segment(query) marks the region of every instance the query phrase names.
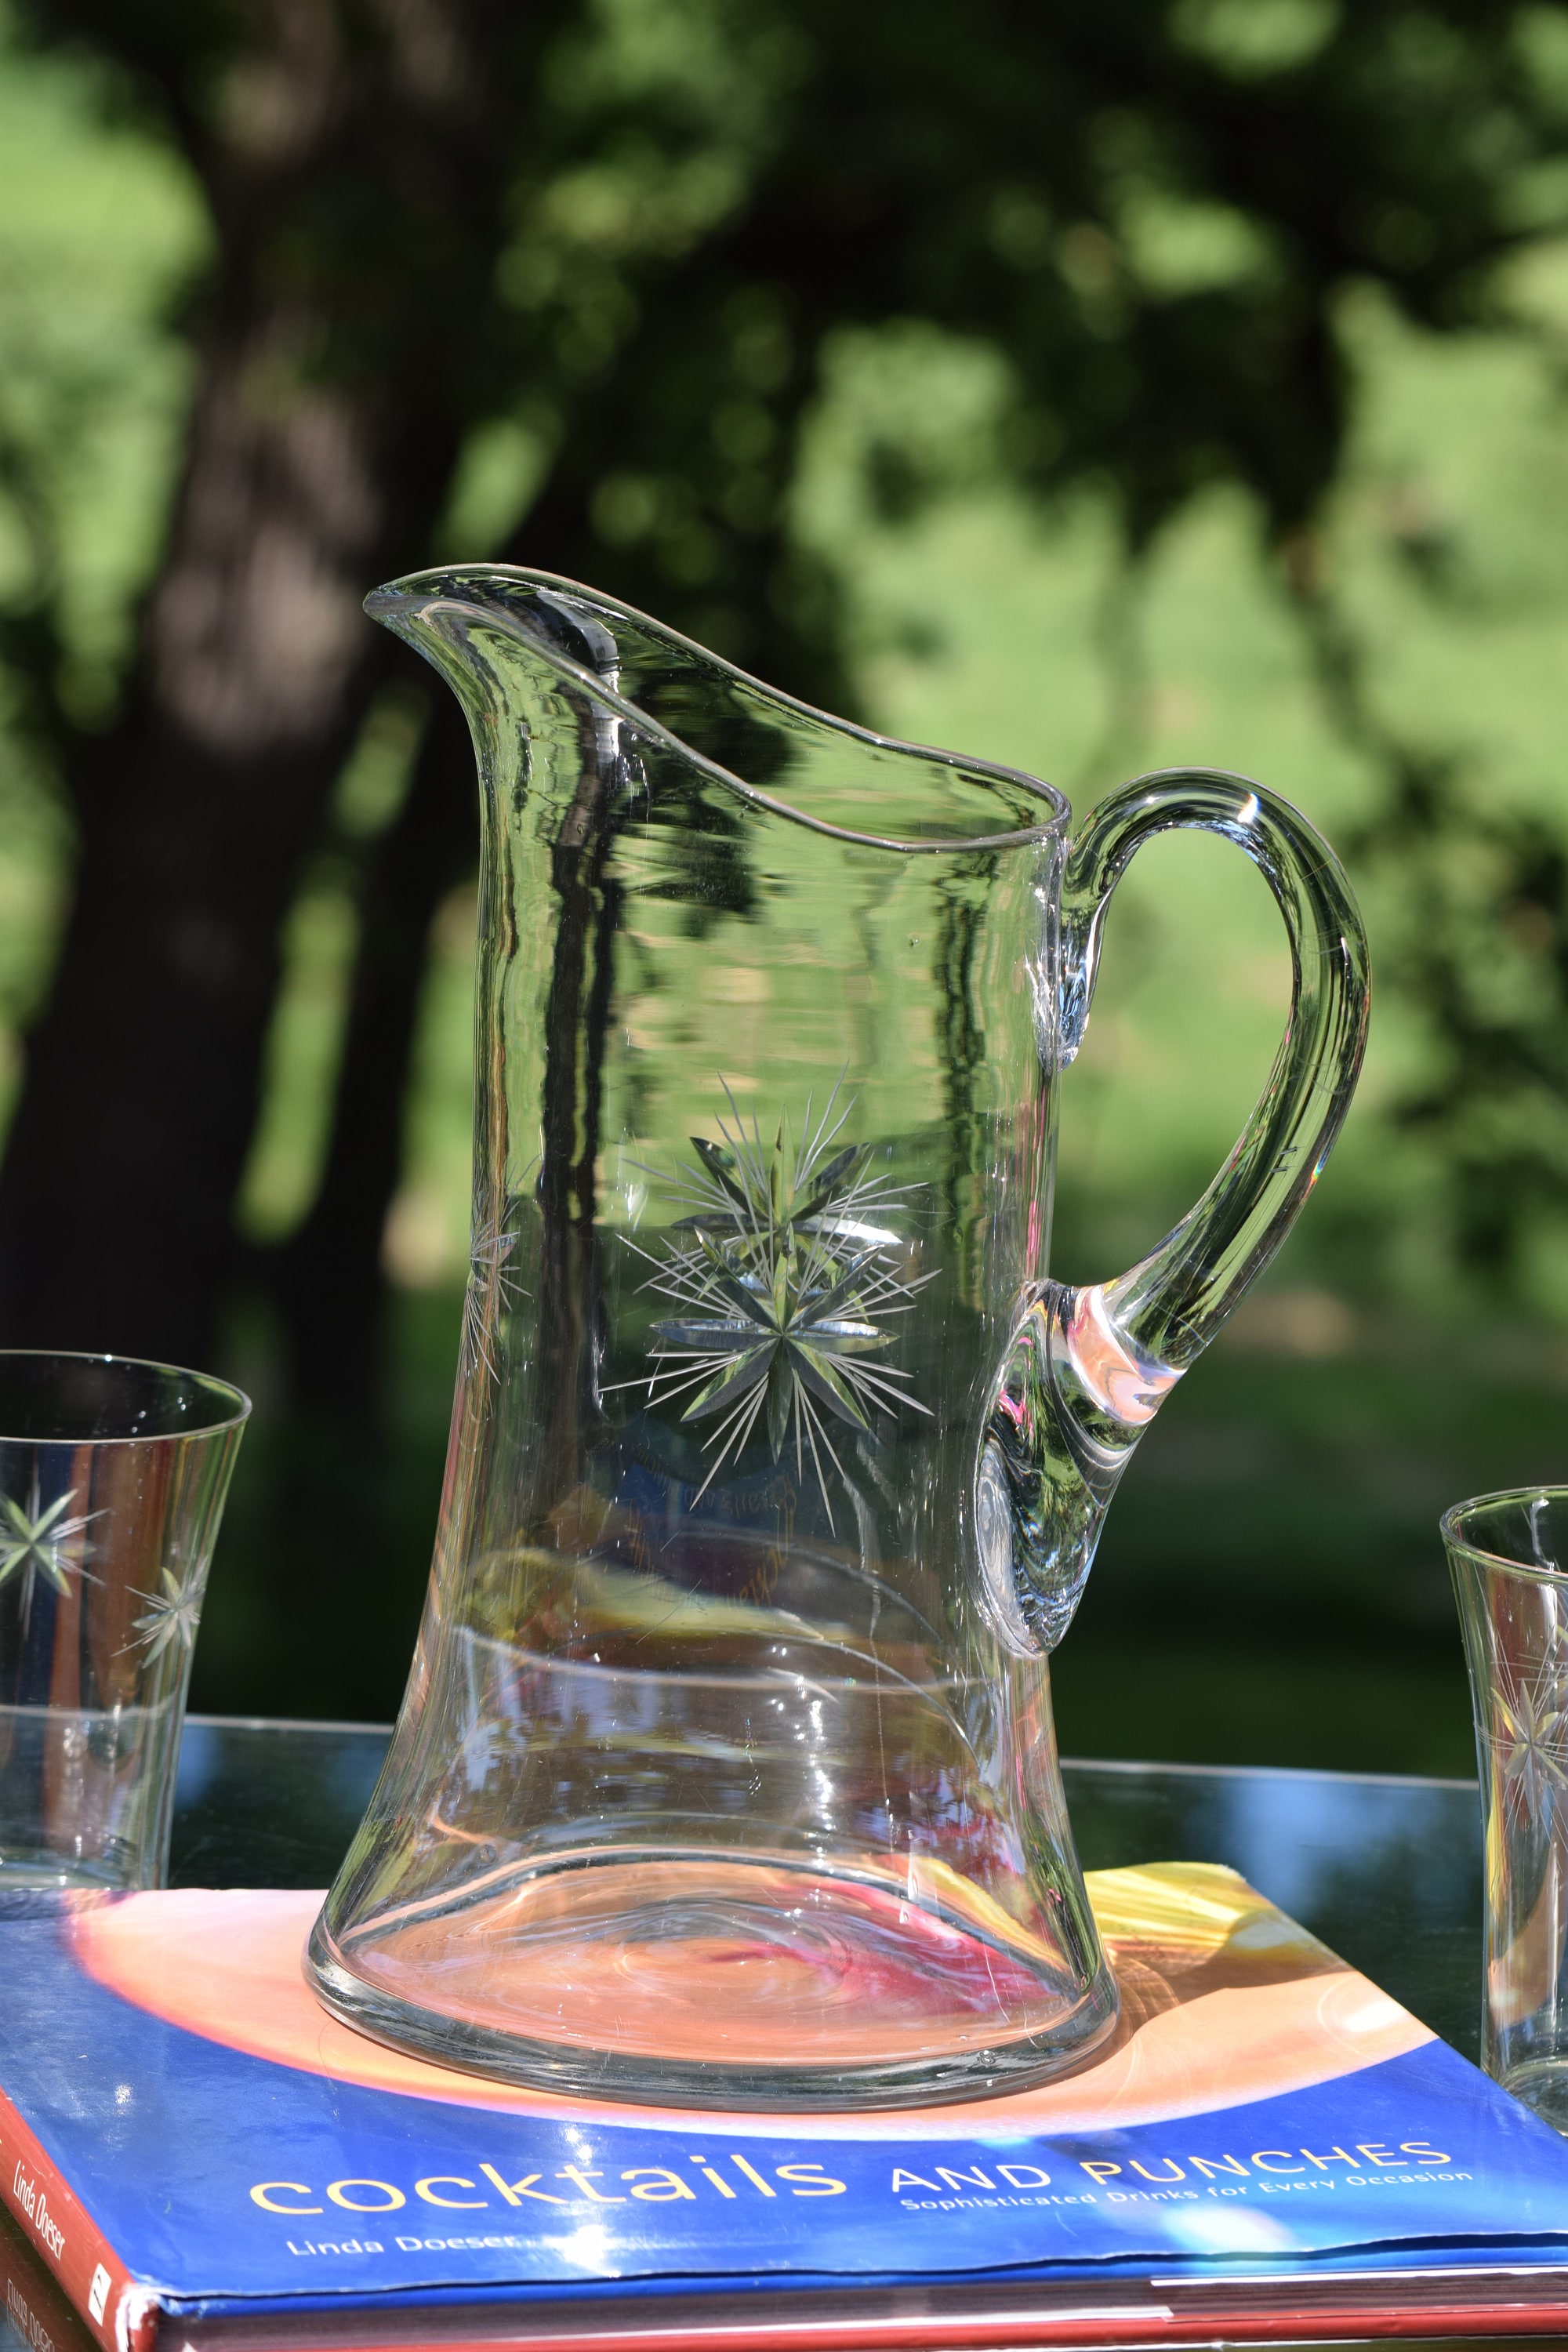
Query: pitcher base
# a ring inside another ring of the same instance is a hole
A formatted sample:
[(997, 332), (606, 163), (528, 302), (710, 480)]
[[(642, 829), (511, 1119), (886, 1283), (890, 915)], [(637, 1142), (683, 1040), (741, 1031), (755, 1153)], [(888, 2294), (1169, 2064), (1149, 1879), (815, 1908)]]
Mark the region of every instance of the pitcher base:
[(442, 2063), (516, 2083), (631, 2101), (724, 2107), (858, 2107), (975, 2098), (1020, 2088), (1079, 2063), (1114, 2026), (1117, 2000), (1108, 1971), (1086, 1988), (1040, 1939), (1007, 1936), (1005, 1914), (983, 1924), (912, 1899), (883, 1877), (742, 1855), (619, 1854), (519, 1871), (479, 1894), (405, 1906), (337, 1939), (318, 1921), (308, 1959), (317, 1991), (337, 2016), (361, 2032)]

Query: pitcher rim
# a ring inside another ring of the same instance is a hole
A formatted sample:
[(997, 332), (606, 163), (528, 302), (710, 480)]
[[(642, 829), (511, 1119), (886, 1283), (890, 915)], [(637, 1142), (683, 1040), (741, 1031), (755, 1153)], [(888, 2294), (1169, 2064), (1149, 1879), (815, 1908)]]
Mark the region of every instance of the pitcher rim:
[(949, 856), (1020, 847), (1065, 838), (1072, 819), (1071, 803), (1058, 786), (1011, 766), (880, 733), (790, 695), (615, 595), (570, 578), (535, 568), (498, 562), (437, 566), (395, 579), (371, 591), (363, 601), (367, 615), (387, 625), (400, 613), (466, 602), (457, 586), (459, 581), (516, 583), (578, 596), (648, 630), (672, 646), (691, 653), (763, 697), (873, 750), (930, 760), (982, 782), (1007, 783), (1042, 800), (1052, 813), (1039, 825), (921, 842), (862, 832), (814, 816), (746, 781), (695, 748), (648, 712), (608, 687), (599, 675), (528, 632), (513, 614), (499, 604), (489, 616), (626, 723), (659, 740), (742, 799), (816, 834), (862, 846), (916, 856)]

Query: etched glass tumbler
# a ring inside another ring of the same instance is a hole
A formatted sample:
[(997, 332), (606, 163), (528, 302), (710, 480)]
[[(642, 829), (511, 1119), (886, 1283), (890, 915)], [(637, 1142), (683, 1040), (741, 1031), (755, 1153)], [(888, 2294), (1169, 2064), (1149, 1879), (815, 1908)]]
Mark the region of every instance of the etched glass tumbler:
[(165, 1878), (176, 1762), (197, 1621), (230, 1475), (249, 1405), (241, 1392), (202, 1374), (114, 1357), (0, 1350), (0, 1886), (154, 1887)]
[(1463, 1632), (1474, 1711), (1484, 1836), (1485, 1900), (1481, 2055), (1486, 2070), (1559, 2130), (1568, 2131), (1568, 1489), (1536, 1488), (1500, 1493), (1455, 1506), (1441, 1521)]
[[(1069, 846), (1068, 804), (1028, 775), (880, 739), (790, 701), (606, 596), (541, 575), (476, 567), (380, 590), (369, 608), (434, 661), (464, 702), (479, 752), (483, 799), (471, 1280), (432, 1587), (407, 1696), (382, 1782), (312, 1937), (309, 1964), (327, 2005), (363, 2031), (501, 2077), (619, 2097), (720, 2104), (847, 2105), (975, 2096), (1071, 2065), (1112, 2027), (1116, 2002), (1073, 1854), (1051, 1727), (1047, 1659), (1080, 1595), (1105, 1506), (1142, 1427), (1289, 1227), (1341, 1121), (1360, 1055), (1366, 1002), (1361, 928), (1333, 856), (1296, 813), (1244, 780), (1209, 772), (1152, 777), (1109, 800)], [(1140, 841), (1174, 824), (1225, 833), (1263, 868), (1285, 915), (1298, 971), (1288, 1038), (1253, 1118), (1208, 1195), (1145, 1262), (1114, 1283), (1068, 1290), (1047, 1274), (1058, 1076), (1083, 1034), (1105, 901)]]

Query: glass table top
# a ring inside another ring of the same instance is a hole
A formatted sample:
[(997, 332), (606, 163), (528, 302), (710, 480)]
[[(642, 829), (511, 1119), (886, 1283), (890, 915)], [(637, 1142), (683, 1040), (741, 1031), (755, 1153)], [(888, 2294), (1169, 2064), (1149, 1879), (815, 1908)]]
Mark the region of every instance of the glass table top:
[[(1480, 1990), (1481, 1845), (1476, 1787), (1466, 1782), (1292, 1770), (1079, 1761), (1063, 1765), (1068, 1799), (1080, 1858), (1088, 1870), (1167, 1859), (1226, 1863), (1468, 2056), (1477, 2056)], [(388, 1727), (189, 1717), (180, 1759), (171, 1875), (174, 1885), (326, 1887), (367, 1804), (390, 1735)]]

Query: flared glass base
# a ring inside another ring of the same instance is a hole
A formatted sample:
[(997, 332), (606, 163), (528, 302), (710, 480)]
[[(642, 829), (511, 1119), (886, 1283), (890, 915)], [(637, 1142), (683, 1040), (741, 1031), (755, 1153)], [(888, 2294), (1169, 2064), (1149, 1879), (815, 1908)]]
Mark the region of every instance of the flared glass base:
[(100, 1865), (87, 1864), (74, 1865), (44, 1850), (35, 1853), (0, 1853), (0, 1907), (11, 1894), (27, 1895), (37, 1891), (64, 1892), (122, 1893), (134, 1884), (123, 1872), (115, 1870), (112, 1857)]
[(956, 1881), (964, 1909), (912, 1899), (885, 1875), (742, 1854), (644, 1853), (619, 1851), (499, 1874), (475, 1889), (405, 1905), (336, 1941), (322, 1917), (312, 1937), (307, 1963), (321, 1998), (343, 2021), (379, 2039), (449, 2064), (523, 2084), (674, 2105), (847, 2108), (978, 2098), (1061, 2074), (1092, 2053), (1116, 2023), (1116, 1996), (1107, 1970), (1085, 1991), (1063, 1971), (1060, 1953), (1031, 1946), (1004, 1914), (976, 1918), (973, 1892)]
[(1499, 2077), (1504, 2088), (1528, 2106), (1537, 2116), (1561, 2133), (1568, 2136), (1568, 2058), (1549, 2058), (1507, 2068)]

